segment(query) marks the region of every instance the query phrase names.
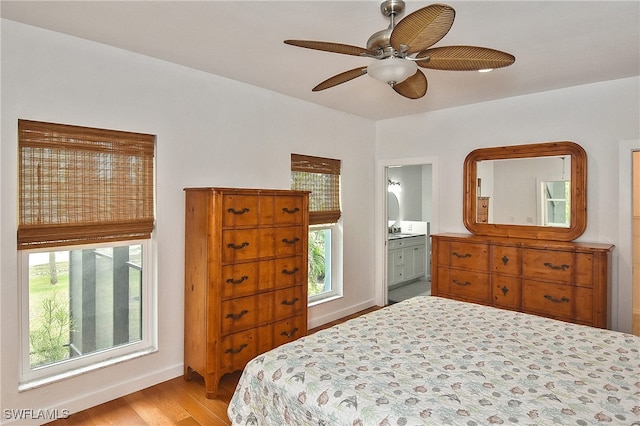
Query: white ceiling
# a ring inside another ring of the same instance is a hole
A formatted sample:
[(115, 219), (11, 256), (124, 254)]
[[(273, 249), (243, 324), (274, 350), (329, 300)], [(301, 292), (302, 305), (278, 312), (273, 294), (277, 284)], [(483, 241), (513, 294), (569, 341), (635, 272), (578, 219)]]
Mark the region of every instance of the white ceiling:
[[(447, 1), (456, 11), (455, 23), (447, 35), (434, 46), (457, 45), (473, 45), (493, 48), (513, 54), (517, 61), (511, 66), (488, 73), (424, 70), (429, 84), (427, 95), (419, 100), (409, 100), (397, 94), (389, 87), (365, 75), (356, 79), (321, 92), (312, 92), (311, 88), (331, 76), (374, 61), (369, 59), (299, 48), (283, 44), (283, 39), (304, 39), (336, 42), (364, 47), (370, 35), (387, 27), (390, 22), (379, 11), (380, 0), (344, 1), (183, 1), (1, 1), (0, 10), (4, 18), (99, 42), (243, 82), (331, 108), (376, 120), (597, 82), (640, 75), (640, 1)], [(405, 15), (431, 3), (427, 1), (407, 1)]]

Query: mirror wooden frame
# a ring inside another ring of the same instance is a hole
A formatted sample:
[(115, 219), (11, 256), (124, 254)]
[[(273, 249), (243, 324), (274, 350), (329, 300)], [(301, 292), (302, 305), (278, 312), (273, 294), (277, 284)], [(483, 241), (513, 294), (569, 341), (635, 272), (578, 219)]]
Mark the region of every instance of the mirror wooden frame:
[[(541, 239), (560, 241), (571, 241), (579, 237), (586, 230), (587, 213), (586, 209), (587, 171), (587, 155), (583, 148), (574, 142), (562, 141), (477, 149), (468, 154), (464, 162), (464, 185), (463, 218), (465, 227), (474, 235)], [(477, 208), (477, 161), (557, 156), (564, 156), (571, 155), (571, 189), (570, 228), (484, 223), (477, 222), (476, 214)]]

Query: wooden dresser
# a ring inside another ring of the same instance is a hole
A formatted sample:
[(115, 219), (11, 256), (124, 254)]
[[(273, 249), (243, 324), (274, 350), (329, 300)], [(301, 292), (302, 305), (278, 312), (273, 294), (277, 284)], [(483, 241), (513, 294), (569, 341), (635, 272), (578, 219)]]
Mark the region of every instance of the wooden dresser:
[(307, 330), (307, 262), (308, 222), (308, 192), (302, 191), (218, 188), (186, 188), (185, 240), (185, 315), (184, 374), (187, 381), (194, 370), (203, 376), (207, 398), (216, 398), (221, 375), (242, 369), (249, 360), (261, 353), (305, 335)]
[(554, 318), (561, 320), (603, 328), (607, 328), (607, 295), (610, 282), (612, 245), (481, 236), (462, 234), (432, 235), (432, 295), (467, 301)]

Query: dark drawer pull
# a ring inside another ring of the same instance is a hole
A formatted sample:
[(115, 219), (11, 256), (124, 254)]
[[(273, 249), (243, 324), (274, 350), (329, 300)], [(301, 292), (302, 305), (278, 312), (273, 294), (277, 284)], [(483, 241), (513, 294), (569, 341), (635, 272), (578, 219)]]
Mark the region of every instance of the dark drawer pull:
[(236, 314), (230, 313), (226, 315), (226, 318), (230, 318), (231, 319), (236, 320), (241, 318), (249, 312), (247, 310), (243, 310), (238, 314)]
[(282, 301), (281, 304), (290, 306), (295, 304), (299, 299), (299, 298), (295, 297), (297, 298), (292, 299), (291, 301), (285, 300)]
[(297, 326), (296, 328), (294, 328), (289, 332), (284, 331), (280, 333), (281, 335), (289, 338), (296, 334), (298, 330)]
[(225, 351), (225, 353), (227, 353), (236, 354), (240, 352), (247, 347), (247, 344), (242, 344), (238, 349), (234, 349), (230, 348)]
[(469, 286), (472, 284), (468, 281), (462, 282), (458, 280), (453, 280), (453, 283), (460, 286)]
[(282, 238), (282, 242), (286, 244), (294, 244), (300, 240), (298, 237), (296, 237), (290, 240), (286, 239), (287, 238), (283, 239)]
[(509, 290), (508, 287), (504, 286), (499, 290), (501, 290), (504, 296), (506, 296), (506, 294), (507, 294)]
[(226, 247), (231, 248), (237, 250), (242, 249), (248, 246), (249, 246), (249, 242), (244, 242), (240, 245), (237, 245), (233, 243), (229, 243)]
[(509, 258), (505, 255), (504, 255), (501, 260), (504, 265), (506, 266), (509, 261)]
[(570, 265), (563, 264), (558, 266), (556, 266), (549, 262), (547, 262), (543, 264), (545, 266), (552, 269), (557, 270), (563, 270), (563, 271), (571, 267), (570, 266)]
[(468, 253), (464, 254), (460, 254), (456, 252), (453, 252), (453, 255), (459, 258), (468, 258), (472, 257), (472, 255)]
[(249, 278), (248, 276), (242, 276), (240, 279), (236, 280), (232, 278), (227, 279), (226, 282), (232, 284), (239, 284), (243, 282)]
[(295, 267), (293, 268), (295, 269), (291, 270), (284, 269), (283, 268), (282, 273), (288, 275), (292, 275), (299, 271), (299, 268)]
[(288, 207), (283, 207), (282, 210), (285, 213), (289, 214), (293, 214), (299, 211), (300, 209), (296, 207), (297, 208), (292, 209), (286, 208)]
[(563, 296), (561, 299), (554, 298), (553, 296), (549, 295), (544, 295), (544, 298), (552, 302), (557, 303), (565, 303), (570, 302), (570, 299), (567, 298)]
[(240, 215), (250, 211), (250, 209), (245, 207), (241, 210), (236, 210), (233, 208), (231, 208), (227, 209), (227, 212), (237, 215)]

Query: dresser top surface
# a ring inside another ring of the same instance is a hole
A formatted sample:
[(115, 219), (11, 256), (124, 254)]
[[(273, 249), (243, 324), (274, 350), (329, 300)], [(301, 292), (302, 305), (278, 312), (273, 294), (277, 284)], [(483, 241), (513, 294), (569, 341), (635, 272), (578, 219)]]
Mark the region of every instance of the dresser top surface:
[(432, 237), (441, 238), (462, 239), (468, 242), (505, 245), (551, 249), (568, 250), (575, 250), (584, 249), (588, 250), (611, 251), (615, 247), (613, 244), (601, 243), (577, 242), (573, 241), (569, 242), (561, 241), (534, 239), (514, 238), (502, 237), (480, 236), (471, 234), (455, 233), (432, 234)]
[(200, 191), (207, 192), (229, 193), (247, 195), (303, 195), (310, 194), (310, 191), (305, 191), (285, 189), (275, 189), (253, 188), (239, 188), (217, 187), (188, 187), (183, 189), (186, 192)]

